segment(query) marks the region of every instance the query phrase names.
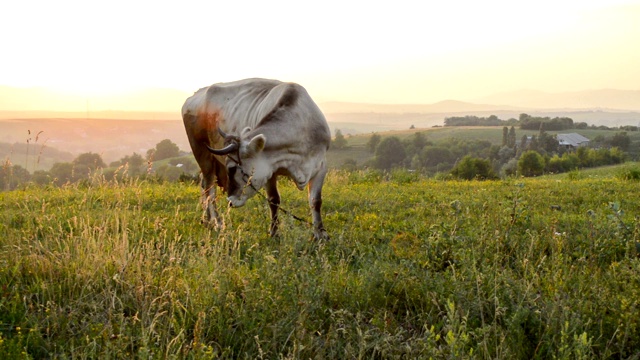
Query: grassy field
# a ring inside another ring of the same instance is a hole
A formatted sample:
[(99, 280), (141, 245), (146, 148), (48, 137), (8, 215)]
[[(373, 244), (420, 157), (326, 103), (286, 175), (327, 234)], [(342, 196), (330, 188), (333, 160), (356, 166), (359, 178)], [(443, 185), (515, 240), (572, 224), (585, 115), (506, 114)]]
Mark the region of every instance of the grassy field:
[[(640, 204), (637, 200), (638, 182), (609, 177), (562, 177), (481, 182), (439, 182), (401, 171), (383, 177), (374, 172), (330, 172), (324, 191), (324, 218), (332, 239), (325, 243), (315, 243), (307, 226), (283, 216), (280, 237), (268, 238), (268, 207), (258, 196), (241, 209), (222, 208), (227, 227), (219, 233), (200, 225), (199, 188), (190, 184), (133, 182), (125, 184), (95, 182), (62, 188), (36, 188), (0, 193), (0, 358), (294, 358), (457, 358), (540, 359), (637, 358), (640, 354)], [(299, 216), (309, 214), (304, 193), (287, 184), (282, 187), (283, 206)]]

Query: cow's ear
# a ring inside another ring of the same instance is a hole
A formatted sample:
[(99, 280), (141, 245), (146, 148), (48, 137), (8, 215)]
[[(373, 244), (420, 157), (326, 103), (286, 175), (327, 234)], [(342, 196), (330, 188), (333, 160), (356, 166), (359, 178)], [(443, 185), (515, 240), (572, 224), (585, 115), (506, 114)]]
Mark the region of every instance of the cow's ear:
[(265, 146), (266, 142), (266, 138), (263, 134), (259, 134), (252, 138), (249, 143), (247, 147), (248, 156), (252, 156), (263, 150)]
[(251, 128), (249, 127), (245, 127), (241, 132), (240, 136), (242, 137), (246, 134), (251, 131)]

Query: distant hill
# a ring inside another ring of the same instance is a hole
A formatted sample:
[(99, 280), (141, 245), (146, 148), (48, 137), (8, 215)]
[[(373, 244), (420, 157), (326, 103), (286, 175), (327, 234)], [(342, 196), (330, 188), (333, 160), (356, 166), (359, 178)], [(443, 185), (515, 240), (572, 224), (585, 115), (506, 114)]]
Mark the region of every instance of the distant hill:
[(325, 113), (392, 113), (398, 114), (423, 113), (449, 113), (470, 112), (487, 111), (510, 110), (517, 110), (517, 107), (509, 106), (499, 106), (484, 104), (478, 104), (454, 100), (447, 100), (431, 104), (380, 104), (360, 103), (338, 102), (328, 102), (320, 103), (319, 106)]
[(640, 90), (627, 90), (601, 89), (599, 90), (579, 91), (571, 92), (551, 93), (533, 90), (520, 90), (516, 91), (499, 93), (473, 100), (475, 101), (499, 105), (506, 105), (525, 108), (530, 108), (540, 110), (544, 109), (548, 110), (553, 109), (612, 110), (621, 111), (640, 111)]
[(640, 90), (626, 90), (602, 89), (596, 90), (554, 93), (531, 90), (522, 90), (499, 93), (475, 99), (469, 102), (454, 100), (447, 100), (431, 104), (378, 104), (335, 102), (324, 102), (319, 105), (325, 113), (360, 113), (364, 112), (385, 113), (447, 113), (496, 111), (545, 111), (549, 112), (556, 111), (613, 111), (617, 112), (624, 111), (640, 111)]

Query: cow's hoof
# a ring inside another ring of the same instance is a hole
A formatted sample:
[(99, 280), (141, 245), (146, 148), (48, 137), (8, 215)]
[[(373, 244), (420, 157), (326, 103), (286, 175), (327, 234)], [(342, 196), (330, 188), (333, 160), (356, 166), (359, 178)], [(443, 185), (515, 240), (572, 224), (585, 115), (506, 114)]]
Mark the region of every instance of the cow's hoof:
[(319, 241), (326, 241), (330, 240), (330, 236), (329, 235), (325, 229), (317, 229), (319, 230), (314, 230), (314, 240)]

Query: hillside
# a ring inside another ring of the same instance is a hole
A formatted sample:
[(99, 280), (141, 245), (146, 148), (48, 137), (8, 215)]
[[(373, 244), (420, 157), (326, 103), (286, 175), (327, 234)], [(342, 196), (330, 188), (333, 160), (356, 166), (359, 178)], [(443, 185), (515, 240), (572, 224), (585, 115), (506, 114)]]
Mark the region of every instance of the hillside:
[(499, 93), (476, 99), (474, 100), (494, 104), (507, 104), (518, 107), (543, 110), (544, 109), (567, 110), (574, 111), (578, 109), (607, 110), (623, 111), (626, 112), (632, 111), (636, 112), (640, 111), (640, 90), (629, 90), (602, 89), (598, 90), (578, 91), (571, 92), (553, 93), (531, 90), (522, 90), (509, 92)]

